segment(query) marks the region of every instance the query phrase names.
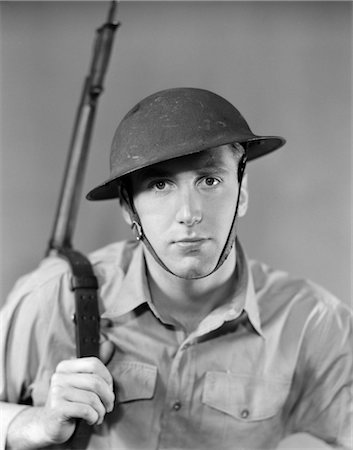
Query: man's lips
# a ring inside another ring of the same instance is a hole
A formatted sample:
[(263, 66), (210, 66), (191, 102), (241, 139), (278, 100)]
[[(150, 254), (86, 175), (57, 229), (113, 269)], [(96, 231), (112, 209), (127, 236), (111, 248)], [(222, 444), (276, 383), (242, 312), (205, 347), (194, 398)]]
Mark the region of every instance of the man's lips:
[(199, 245), (208, 240), (208, 238), (196, 236), (194, 237), (183, 237), (173, 240), (173, 243), (177, 245), (184, 246)]

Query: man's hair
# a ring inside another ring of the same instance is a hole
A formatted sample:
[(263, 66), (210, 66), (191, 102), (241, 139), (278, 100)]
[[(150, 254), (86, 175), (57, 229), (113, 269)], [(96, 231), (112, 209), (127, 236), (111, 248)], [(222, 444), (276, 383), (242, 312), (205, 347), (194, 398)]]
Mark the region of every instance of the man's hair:
[(245, 148), (240, 143), (236, 142), (228, 144), (232, 150), (233, 150), (235, 155), (240, 159), (241, 157), (245, 152)]
[[(239, 164), (241, 160), (241, 158), (245, 155), (246, 151), (242, 144), (235, 142), (234, 143), (228, 144), (231, 150), (237, 164)], [(239, 178), (239, 170), (238, 173), (238, 181), (240, 181)]]

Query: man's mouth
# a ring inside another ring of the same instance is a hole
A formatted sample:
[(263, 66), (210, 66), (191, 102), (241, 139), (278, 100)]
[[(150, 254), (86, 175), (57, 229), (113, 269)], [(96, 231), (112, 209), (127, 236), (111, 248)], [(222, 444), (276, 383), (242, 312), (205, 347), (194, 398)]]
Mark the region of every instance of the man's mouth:
[(184, 248), (192, 247), (196, 247), (204, 243), (209, 240), (207, 238), (195, 236), (196, 237), (185, 237), (174, 240), (173, 243), (180, 247), (186, 247)]

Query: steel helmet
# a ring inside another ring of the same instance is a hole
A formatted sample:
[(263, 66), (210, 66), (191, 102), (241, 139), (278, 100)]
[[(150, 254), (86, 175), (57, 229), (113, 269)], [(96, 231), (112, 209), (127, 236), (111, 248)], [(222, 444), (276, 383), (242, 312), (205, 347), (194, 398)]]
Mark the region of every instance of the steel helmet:
[(112, 144), (110, 162), (110, 178), (92, 190), (87, 195), (87, 199), (92, 200), (112, 199), (119, 196), (119, 188), (116, 180), (123, 176), (153, 164), (219, 146), (236, 142), (242, 144), (246, 149), (248, 161), (259, 157), (275, 150), (284, 145), (285, 139), (278, 136), (261, 136), (253, 134), (244, 118), (234, 106), (222, 97), (207, 90), (192, 88), (175, 88), (161, 91), (149, 96), (141, 101), (127, 113), (120, 123), (115, 133)]

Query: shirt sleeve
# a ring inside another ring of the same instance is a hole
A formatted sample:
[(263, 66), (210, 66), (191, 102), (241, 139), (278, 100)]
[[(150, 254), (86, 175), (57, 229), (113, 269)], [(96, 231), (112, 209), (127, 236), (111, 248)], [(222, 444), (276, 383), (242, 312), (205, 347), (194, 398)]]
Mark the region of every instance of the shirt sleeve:
[(6, 446), (6, 442), (7, 432), (9, 426), (13, 419), (23, 410), (28, 407), (24, 405), (13, 404), (4, 402), (0, 402), (0, 450), (5, 450)]
[(0, 312), (0, 434), (0, 450), (5, 449), (6, 438), (8, 427), (17, 414), (32, 404), (31, 395), (34, 381), (35, 381), (40, 363), (41, 355), (47, 344), (49, 318), (51, 307), (48, 299), (57, 300), (59, 288), (57, 282), (50, 282), (63, 268), (58, 271), (59, 265), (54, 261), (44, 260), (37, 270), (19, 280), (10, 294), (4, 306)]
[(352, 404), (353, 372), (352, 357), (353, 327), (352, 312), (342, 304), (334, 300), (320, 305), (308, 318), (295, 382), (299, 395), (295, 402), (289, 418), (292, 432), (305, 432), (322, 440), (334, 448), (340, 448), (349, 449), (353, 448), (352, 436), (353, 418)]

